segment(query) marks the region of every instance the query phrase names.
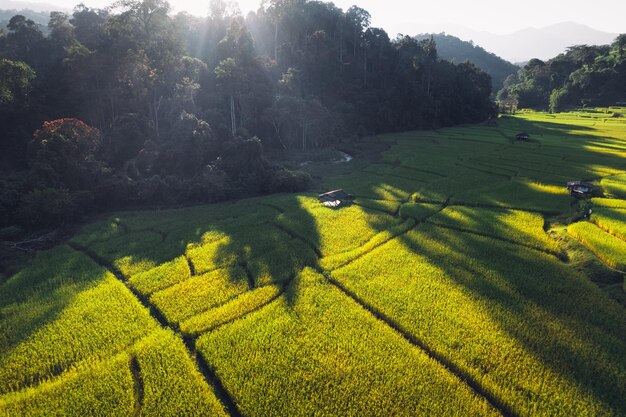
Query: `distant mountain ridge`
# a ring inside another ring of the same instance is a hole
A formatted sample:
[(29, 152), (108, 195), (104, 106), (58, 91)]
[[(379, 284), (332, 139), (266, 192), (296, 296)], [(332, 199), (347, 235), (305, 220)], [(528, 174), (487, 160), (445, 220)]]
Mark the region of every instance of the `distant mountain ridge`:
[(533, 58), (545, 60), (552, 58), (564, 52), (570, 46), (583, 44), (594, 45), (604, 45), (609, 44), (616, 38), (618, 34), (599, 31), (583, 24), (572, 22), (563, 22), (540, 28), (531, 27), (508, 34), (495, 34), (484, 31), (478, 31), (457, 25), (449, 25), (444, 28), (442, 25), (422, 25), (419, 29), (425, 32), (440, 32), (445, 28), (445, 33), (451, 34), (465, 41), (472, 41), (486, 49), (511, 62), (526, 62)]
[(9, 22), (12, 17), (16, 15), (23, 15), (28, 19), (33, 20), (36, 24), (40, 26), (40, 28), (44, 33), (47, 29), (47, 24), (49, 20), (49, 12), (43, 11), (38, 12), (28, 9), (0, 9), (0, 30), (5, 29)]
[(442, 33), (438, 34), (421, 34), (416, 36), (417, 40), (427, 39), (432, 36), (436, 44), (439, 57), (445, 60), (453, 62), (460, 63), (467, 61), (471, 62), (491, 76), (493, 89), (494, 94), (502, 88), (504, 81), (508, 76), (517, 72), (519, 67), (486, 50), (482, 47), (471, 42), (462, 40), (457, 37)]
[(49, 19), (50, 11), (59, 11), (69, 13), (71, 10), (49, 3), (48, 3), (7, 0), (0, 0), (0, 30), (5, 29), (11, 18), (16, 15), (22, 15), (29, 19), (34, 21), (40, 28), (42, 32), (47, 33), (47, 26)]
[[(51, 3), (32, 1), (8, 0), (0, 0), (0, 10), (30, 10), (36, 12), (43, 12), (56, 11), (69, 12), (70, 10), (61, 6), (56, 5)], [(80, 3), (79, 0), (76, 4)]]

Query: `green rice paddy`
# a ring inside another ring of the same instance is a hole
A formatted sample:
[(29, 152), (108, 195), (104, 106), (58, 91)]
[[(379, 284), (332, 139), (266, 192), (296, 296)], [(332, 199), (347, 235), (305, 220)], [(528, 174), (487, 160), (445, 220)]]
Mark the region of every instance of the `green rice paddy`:
[[(363, 139), (360, 147), (377, 140), (390, 145), (377, 160), (310, 166), (318, 181), (312, 193), (258, 197), (236, 202), (173, 210), (115, 213), (89, 225), (63, 245), (38, 254), (24, 269), (0, 283), (0, 416), (76, 415), (151, 416), (370, 416), (386, 415), (625, 416), (626, 408), (626, 304), (622, 288), (626, 262), (626, 120), (611, 118), (611, 108), (598, 112), (549, 114), (527, 111), (498, 119), (498, 126), (468, 126), (431, 131), (407, 132)], [(601, 289), (580, 266), (573, 267), (571, 245), (562, 244), (565, 237), (602, 262), (610, 281)], [(318, 204), (315, 193), (341, 187), (358, 198), (352, 203), (332, 210)], [(597, 186), (592, 199), (580, 202), (569, 196), (564, 184), (571, 180), (591, 181)], [(529, 142), (516, 142), (513, 137), (522, 130), (531, 134)]]

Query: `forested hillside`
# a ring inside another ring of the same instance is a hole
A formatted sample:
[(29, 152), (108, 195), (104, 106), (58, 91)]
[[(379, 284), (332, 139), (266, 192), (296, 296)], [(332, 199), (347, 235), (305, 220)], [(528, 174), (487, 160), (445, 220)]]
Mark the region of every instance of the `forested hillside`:
[(58, 222), (92, 208), (118, 208), (125, 205), (165, 204), (216, 201), (244, 195), (305, 188), (308, 176), (274, 166), (263, 154), (269, 149), (309, 151), (355, 137), (381, 132), (440, 127), (484, 120), (493, 114), (490, 77), (470, 63), (455, 65), (439, 59), (434, 42), (404, 37), (392, 39), (381, 29), (370, 27), (370, 13), (354, 6), (345, 12), (330, 3), (301, 0), (273, 0), (244, 18), (221, 0), (211, 0), (208, 17), (194, 17), (184, 13), (171, 16), (169, 4), (162, 0), (124, 0), (105, 10), (78, 5), (70, 16), (59, 12), (51, 13), (46, 37), (32, 20), (19, 15), (12, 17), (0, 36), (0, 120), (3, 179), (0, 185), (0, 208), (3, 226), (17, 222), (32, 227)]
[(519, 67), (501, 58), (495, 54), (487, 51), (479, 45), (476, 45), (472, 42), (464, 41), (454, 36), (448, 35), (444, 33), (438, 34), (421, 34), (415, 38), (421, 41), (426, 40), (432, 37), (436, 44), (437, 52), (441, 58), (451, 62), (460, 63), (468, 61), (472, 63), (487, 73), (492, 77), (492, 86), (494, 90), (494, 94), (502, 88), (507, 77), (517, 72)]
[(22, 10), (0, 10), (0, 28), (6, 28), (11, 18), (16, 15), (22, 15), (27, 18), (31, 20), (38, 25), (40, 25), (40, 30), (45, 31), (47, 23), (49, 19), (49, 13), (45, 12), (39, 12), (28, 9)]
[(517, 73), (507, 79), (503, 88), (498, 94), (499, 101), (508, 103), (508, 106), (549, 109), (553, 112), (560, 111), (568, 107), (591, 105), (614, 105), (620, 102), (626, 102), (626, 33), (618, 36), (611, 45), (597, 46), (580, 45), (568, 48), (567, 52), (545, 62), (538, 59), (531, 60)]

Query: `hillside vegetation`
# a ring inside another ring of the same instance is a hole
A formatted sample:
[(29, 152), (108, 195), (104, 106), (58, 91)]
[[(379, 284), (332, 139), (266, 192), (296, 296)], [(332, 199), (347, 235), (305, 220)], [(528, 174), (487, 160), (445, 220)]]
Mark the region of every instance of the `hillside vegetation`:
[(557, 112), (570, 108), (584, 106), (611, 105), (626, 102), (626, 34), (621, 34), (609, 45), (596, 46), (580, 45), (569, 47), (566, 52), (546, 61), (535, 59), (530, 60), (518, 73), (511, 76), (505, 81), (504, 88), (498, 92), (498, 99), (503, 107), (510, 110), (516, 107), (542, 109)]
[(494, 94), (503, 88), (505, 80), (511, 75), (515, 74), (519, 71), (519, 67), (486, 50), (470, 41), (464, 41), (456, 37), (444, 33), (440, 34), (422, 34), (415, 37), (419, 40), (426, 40), (432, 37), (436, 45), (439, 57), (448, 61), (459, 63), (469, 61), (491, 76), (492, 85)]
[[(478, 125), (383, 135), (358, 141), (356, 159), (344, 164), (321, 163), (309, 165), (318, 192), (342, 187), (357, 197), (354, 203), (334, 209), (323, 207), (312, 193), (283, 194), (176, 210), (119, 212), (88, 225), (65, 244), (39, 254), (27, 267), (0, 284), (0, 415), (183, 415), (280, 416), (395, 415), (622, 416), (626, 414), (626, 314), (622, 303), (626, 252), (623, 189), (626, 170), (626, 121), (610, 117), (622, 108), (552, 115), (527, 111), (499, 119), (496, 127)], [(599, 187), (594, 200), (579, 202), (566, 194), (566, 180), (589, 179)], [(376, 161), (358, 157), (383, 142), (388, 147)], [(523, 130), (531, 134), (529, 142), (515, 142), (515, 134)], [(590, 204), (594, 212), (588, 220), (581, 215)]]

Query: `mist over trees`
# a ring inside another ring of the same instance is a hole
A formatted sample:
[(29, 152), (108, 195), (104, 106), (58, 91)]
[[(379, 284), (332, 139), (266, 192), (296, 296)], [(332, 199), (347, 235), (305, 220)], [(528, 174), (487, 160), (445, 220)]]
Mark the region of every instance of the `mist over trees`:
[(570, 107), (593, 105), (613, 105), (619, 102), (626, 102), (626, 33), (618, 36), (611, 45), (595, 46), (581, 45), (569, 47), (565, 53), (547, 61), (532, 59), (516, 74), (512, 75), (505, 81), (503, 89), (498, 93), (498, 101), (519, 107), (548, 109), (554, 113)]
[[(265, 154), (277, 151), (308, 151), (376, 133), (447, 126), (484, 120), (494, 114), (490, 77), (471, 63), (455, 64), (439, 59), (434, 39), (416, 40), (406, 35), (391, 39), (383, 29), (370, 27), (371, 15), (356, 6), (344, 11), (328, 2), (300, 0), (271, 0), (244, 18), (230, 2), (211, 0), (208, 17), (170, 13), (169, 4), (162, 0), (120, 0), (106, 10), (77, 5), (71, 15), (52, 11), (45, 35), (33, 21), (21, 15), (13, 16), (0, 34), (0, 150), (3, 178), (0, 184), (1, 227), (16, 222), (37, 227), (78, 215), (82, 211), (152, 204), (179, 204), (215, 201), (253, 194), (304, 189), (308, 183), (307, 174), (275, 166)], [(58, 212), (46, 217), (46, 207), (58, 207)]]

